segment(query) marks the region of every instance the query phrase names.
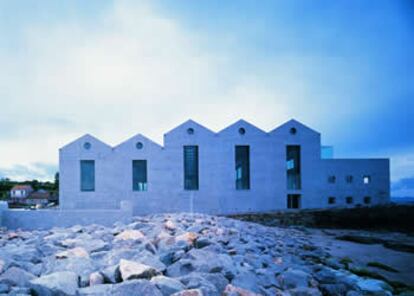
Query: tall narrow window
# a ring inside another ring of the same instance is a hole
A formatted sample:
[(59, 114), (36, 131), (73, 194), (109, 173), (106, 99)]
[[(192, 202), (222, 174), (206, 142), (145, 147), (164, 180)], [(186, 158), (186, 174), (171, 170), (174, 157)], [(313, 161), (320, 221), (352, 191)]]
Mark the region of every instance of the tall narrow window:
[(147, 160), (133, 160), (132, 164), (133, 182), (133, 191), (147, 191)]
[(198, 190), (199, 188), (199, 171), (198, 173), (199, 168), (198, 161), (198, 146), (184, 146), (184, 189), (187, 190)]
[(81, 191), (95, 191), (95, 161), (93, 160), (81, 160), (80, 163), (80, 175), (81, 187)]
[(239, 190), (249, 190), (250, 188), (250, 167), (249, 146), (235, 146), (235, 159), (236, 181), (236, 189)]
[(286, 146), (286, 159), (287, 181), (287, 188), (290, 189), (295, 189), (293, 190), (301, 189), (301, 175), (300, 146), (296, 145), (290, 145)]

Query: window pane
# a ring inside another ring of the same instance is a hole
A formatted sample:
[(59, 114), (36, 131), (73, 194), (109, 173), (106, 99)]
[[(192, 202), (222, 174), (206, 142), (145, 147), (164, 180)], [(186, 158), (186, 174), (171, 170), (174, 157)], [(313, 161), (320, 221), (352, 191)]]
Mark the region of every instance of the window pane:
[(145, 160), (133, 160), (133, 191), (147, 191), (147, 161)]
[(286, 148), (286, 159), (287, 181), (287, 188), (290, 189), (301, 189), (301, 175), (300, 152), (300, 146), (296, 145), (288, 145)]
[(94, 191), (95, 189), (95, 164), (94, 160), (81, 160), (80, 164), (80, 168), (81, 172), (80, 171), (81, 179), (81, 191)]
[(184, 189), (187, 190), (198, 190), (199, 186), (198, 160), (198, 146), (184, 146)]
[(250, 189), (250, 174), (249, 169), (250, 171), (249, 165), (250, 167), (249, 161), (250, 163), (249, 156), (249, 146), (236, 146), (235, 149), (235, 159), (236, 181), (236, 189), (239, 190), (246, 190)]

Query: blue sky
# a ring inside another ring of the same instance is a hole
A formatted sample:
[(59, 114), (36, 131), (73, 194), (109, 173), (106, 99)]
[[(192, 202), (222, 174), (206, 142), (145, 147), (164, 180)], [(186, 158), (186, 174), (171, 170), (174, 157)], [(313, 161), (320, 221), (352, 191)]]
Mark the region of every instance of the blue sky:
[(336, 157), (391, 157), (393, 195), (414, 195), (414, 5), (410, 1), (125, 1), (0, 1), (0, 157), (0, 175), (23, 178), (51, 179), (58, 163), (57, 149), (74, 138), (88, 132), (113, 145), (139, 132), (161, 143), (163, 133), (190, 117), (214, 130), (218, 130), (243, 117), (265, 130), (270, 130), (291, 118), (295, 118), (321, 132), (323, 144), (334, 145)]

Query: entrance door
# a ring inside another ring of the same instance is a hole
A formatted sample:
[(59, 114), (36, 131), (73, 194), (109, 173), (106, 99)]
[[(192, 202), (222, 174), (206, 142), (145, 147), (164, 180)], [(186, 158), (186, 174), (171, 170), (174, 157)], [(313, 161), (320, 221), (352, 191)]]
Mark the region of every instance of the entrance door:
[(299, 209), (301, 206), (301, 195), (299, 194), (288, 194), (287, 197), (287, 208), (290, 209)]

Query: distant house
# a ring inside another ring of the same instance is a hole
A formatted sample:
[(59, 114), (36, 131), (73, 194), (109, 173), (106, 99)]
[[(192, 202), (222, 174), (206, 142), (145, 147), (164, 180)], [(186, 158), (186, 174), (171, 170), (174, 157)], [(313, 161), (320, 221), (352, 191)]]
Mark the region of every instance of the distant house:
[(26, 198), (33, 192), (33, 188), (29, 185), (16, 185), (11, 189), (10, 194), (10, 198), (14, 200), (18, 200)]
[(50, 196), (51, 196), (49, 192), (45, 190), (40, 189), (40, 190), (33, 192), (26, 198), (24, 199), (24, 203), (27, 205), (41, 205), (43, 206), (48, 204), (49, 202)]

